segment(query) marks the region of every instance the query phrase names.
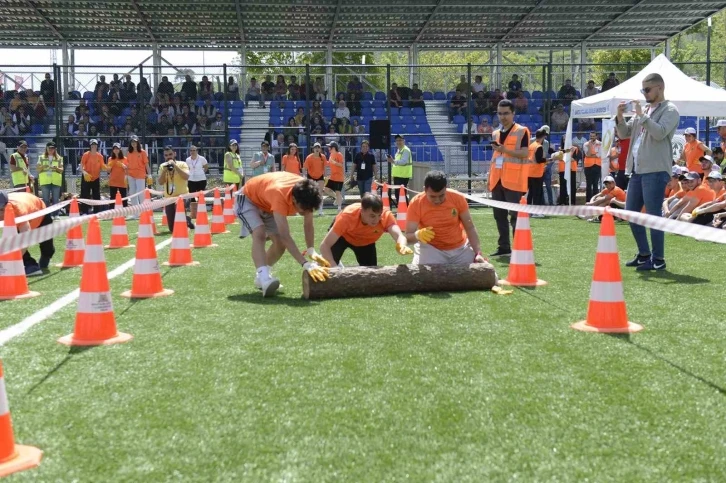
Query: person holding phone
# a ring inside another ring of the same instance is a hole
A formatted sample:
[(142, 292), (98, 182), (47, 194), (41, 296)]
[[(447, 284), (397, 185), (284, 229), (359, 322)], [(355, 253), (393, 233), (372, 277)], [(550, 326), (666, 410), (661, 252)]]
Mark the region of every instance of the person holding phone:
[[(405, 144), (405, 139), (401, 134), (396, 134), (395, 139), (397, 150), (394, 156), (387, 154), (387, 162), (392, 165), (391, 171), (393, 178), (393, 184), (407, 187), (408, 183), (412, 177), (413, 173), (412, 160), (412, 154), (410, 149)], [(394, 189), (393, 194), (388, 196), (392, 202), (395, 198), (395, 203), (397, 208), (400, 194), (400, 189)], [(408, 195), (406, 192), (406, 201), (408, 204)]]

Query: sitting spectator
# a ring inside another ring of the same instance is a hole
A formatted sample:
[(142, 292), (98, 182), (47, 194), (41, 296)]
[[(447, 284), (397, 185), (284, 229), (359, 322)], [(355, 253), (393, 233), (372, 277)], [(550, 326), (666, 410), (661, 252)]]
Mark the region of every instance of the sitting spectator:
[[(182, 114), (185, 124), (191, 124), (196, 123), (196, 115), (193, 110), (194, 102), (191, 102), (182, 106)], [(133, 107), (132, 110), (133, 113)]]
[(291, 136), (297, 140), (298, 139), (299, 129), (298, 125), (296, 122), (295, 117), (290, 117), (286, 125), (283, 129), (283, 133), (286, 139)]
[(528, 101), (524, 94), (521, 90), (517, 92), (513, 102), (515, 109), (516, 114), (526, 114), (528, 109)]
[(479, 142), (479, 137), (475, 134), (477, 134), (477, 126), (474, 121), (473, 117), (470, 117), (468, 122), (464, 124), (461, 131), (462, 135), (462, 144), (468, 144), (469, 140), (469, 135), (473, 135), (471, 137), (472, 143)]
[(353, 127), (350, 123), (348, 118), (344, 117), (341, 117), (337, 126), (337, 130), (341, 137), (341, 144), (348, 146), (354, 144), (354, 138), (352, 135), (354, 134)]
[(38, 96), (32, 108), (32, 114), (35, 119), (43, 123), (44, 127), (44, 132), (47, 131), (49, 124), (50, 120), (48, 116), (48, 110), (45, 103), (43, 96)]
[(316, 129), (320, 129), (320, 133), (325, 131), (325, 124), (322, 117), (318, 114), (314, 114), (312, 118), (311, 125), (311, 131), (314, 131)]
[(124, 108), (124, 105), (119, 96), (116, 92), (112, 92), (111, 99), (108, 105), (110, 114), (114, 116), (120, 116)]
[(467, 81), (467, 76), (465, 75), (461, 75), (460, 78), (459, 82), (456, 87), (455, 90), (459, 92), (464, 96), (468, 98), (470, 96), (471, 88), (468, 82)]
[(199, 133), (203, 133), (208, 127), (211, 123), (211, 119), (208, 118), (203, 114), (197, 117), (197, 128)]
[(272, 80), (272, 76), (268, 74), (265, 77), (265, 81), (261, 85), (261, 90), (263, 97), (264, 101), (272, 101), (274, 98), (275, 88), (275, 84)]
[[(11, 113), (12, 113), (16, 112), (23, 103), (23, 102), (20, 96), (20, 93), (16, 91), (14, 94), (12, 99), (9, 104), (9, 108)], [(81, 100), (82, 104), (80, 105), (85, 105), (85, 101)]]
[(328, 131), (325, 136), (324, 139), (326, 144), (330, 144), (332, 142), (336, 142), (336, 143), (340, 141), (340, 137), (336, 131), (336, 127), (332, 122), (329, 126)]
[(208, 98), (212, 98), (214, 91), (213, 84), (209, 81), (207, 76), (202, 76), (202, 79), (199, 83), (199, 87), (198, 94), (200, 99), (204, 100)]
[(249, 104), (249, 101), (258, 101), (260, 108), (265, 108), (264, 100), (262, 96), (260, 88), (257, 84), (257, 79), (253, 77), (250, 79), (250, 83), (245, 96), (245, 104), (246, 108)]
[(677, 219), (684, 221), (691, 221), (691, 215), (694, 209), (713, 201), (715, 198), (715, 194), (710, 188), (703, 184), (699, 173), (692, 171), (686, 174), (682, 184), (683, 191), (680, 200), (678, 194), (674, 197), (678, 200), (666, 207), (666, 202), (664, 202), (664, 218)]
[(157, 110), (157, 123), (159, 123), (162, 117), (162, 116), (167, 118), (168, 119), (172, 116), (171, 111), (169, 106), (162, 107), (160, 106)]
[(338, 104), (338, 106), (335, 111), (335, 117), (339, 119), (344, 118), (348, 120), (350, 119), (351, 113), (350, 115), (350, 111), (346, 106), (346, 102), (341, 100)]
[(173, 128), (169, 128), (166, 132), (166, 136), (163, 137), (162, 142), (162, 146), (171, 146), (176, 149), (179, 145), (179, 139), (176, 134)]
[(483, 92), (482, 93), (486, 92), (486, 86), (483, 84), (481, 75), (477, 75), (476, 77), (475, 75), (475, 81), (472, 86), (472, 97), (476, 96), (479, 92)]
[(240, 99), (239, 94), (239, 85), (235, 83), (234, 77), (229, 75), (227, 83), (227, 94), (228, 100), (232, 101), (236, 101)]
[[(130, 122), (126, 122), (123, 129), (121, 133), (120, 133), (122, 137), (128, 139), (136, 135), (136, 131), (133, 128)], [(81, 127), (81, 126), (80, 122), (79, 125), (79, 131)]]
[(599, 94), (599, 90), (595, 87), (595, 84), (593, 80), (589, 80), (587, 84), (587, 88), (584, 90), (583, 97), (588, 97)]
[(5, 144), (9, 146), (15, 145), (20, 134), (18, 127), (13, 122), (12, 117), (8, 115), (5, 117), (3, 126), (0, 130), (0, 137), (4, 138)]
[(517, 74), (513, 74), (509, 83), (508, 84), (508, 97), (515, 97), (516, 93), (522, 90), (522, 84)]
[(174, 128), (177, 133), (179, 133), (182, 127), (185, 125), (184, 117), (181, 113), (177, 115), (176, 115), (173, 121), (172, 122)]
[(479, 91), (476, 95), (474, 102), (474, 114), (478, 116), (490, 113), (489, 104), (489, 100), (485, 96), (485, 91)]
[(362, 141), (362, 137), (365, 133), (365, 127), (362, 125), (360, 125), (358, 119), (354, 119), (351, 127), (353, 133), (359, 136), (354, 137), (352, 141), (353, 144), (358, 145)]
[(216, 116), (217, 112), (216, 107), (212, 104), (210, 99), (208, 98), (204, 100), (204, 104), (197, 109), (197, 116), (202, 116), (202, 115), (211, 120)]
[(170, 110), (169, 112), (172, 117), (177, 115), (181, 113), (182, 111), (182, 96), (178, 94), (173, 97), (172, 101), (172, 105), (170, 106)]
[(30, 114), (24, 105), (21, 105), (17, 111), (13, 115), (13, 121), (14, 125), (18, 128), (21, 137), (29, 133), (32, 125), (32, 120)]
[(454, 116), (459, 115), (464, 115), (466, 111), (467, 103), (467, 98), (463, 96), (461, 91), (457, 90), (455, 94), (452, 98), (449, 105), (449, 121), (451, 122)]
[(294, 75), (290, 77), (290, 82), (287, 87), (288, 87), (288, 99), (291, 100), (296, 100), (294, 101), (300, 100), (300, 87), (295, 76)]
[(318, 101), (313, 101), (313, 103), (311, 109), (311, 113), (310, 115), (311, 119), (317, 115), (318, 116), (323, 120), (325, 119), (323, 113), (320, 102)]
[(551, 123), (553, 131), (565, 131), (569, 120), (569, 116), (561, 104), (557, 104), (554, 110), (551, 115)]
[(482, 117), (479, 124), (477, 128), (477, 132), (480, 136), (479, 137), (480, 140), (491, 140), (491, 136), (493, 132), (493, 127), (489, 124), (489, 120), (485, 117)]
[(138, 97), (140, 99), (147, 103), (151, 101), (152, 97), (151, 89), (145, 76), (141, 78), (137, 87)]
[(106, 83), (104, 75), (101, 75), (95, 86), (93, 98), (97, 99), (101, 99), (101, 100), (105, 99), (108, 94), (109, 90), (109, 84)]
[(402, 99), (400, 94), (398, 91), (398, 87), (396, 83), (391, 83), (391, 89), (389, 93), (389, 97), (390, 107), (398, 108), (402, 107)]
[(174, 95), (174, 88), (173, 84), (169, 81), (167, 76), (162, 76), (161, 82), (159, 84), (157, 88), (157, 94), (165, 94), (170, 100)]
[(357, 76), (353, 75), (347, 85), (347, 90), (348, 98), (353, 92), (360, 99), (362, 95), (363, 91), (363, 85)]
[[(723, 175), (718, 171), (714, 170), (708, 173), (705, 180), (709, 185), (710, 189), (714, 192), (714, 200), (703, 204), (692, 211), (689, 221), (701, 225), (711, 225), (719, 229), (723, 223), (721, 220), (725, 217), (726, 209), (726, 190), (724, 187)], [(682, 218), (688, 215), (686, 213)]]
[[(611, 176), (606, 176), (603, 181), (604, 185), (604, 189), (599, 193), (593, 196), (586, 204), (587, 206), (608, 207), (623, 209), (625, 206), (625, 202), (626, 194), (622, 189), (616, 186), (615, 179)], [(592, 222), (600, 222), (601, 216), (589, 217), (582, 215), (579, 216), (584, 219), (586, 218)]]
[(616, 78), (615, 73), (611, 72), (609, 75), (608, 79), (605, 80), (602, 86), (602, 92), (604, 92), (615, 87), (619, 85), (619, 80)]
[(274, 100), (281, 101), (286, 100), (287, 96), (288, 88), (284, 79), (284, 76), (278, 74), (275, 89), (275, 93)]
[(55, 106), (55, 84), (51, 77), (50, 73), (45, 73), (45, 80), (41, 84), (40, 88), (40, 92), (43, 97), (45, 101), (47, 106), (51, 108)]
[(335, 117), (334, 116), (331, 120), (329, 125), (333, 125), (335, 127), (336, 131), (336, 133), (338, 128), (339, 122), (339, 120)]
[(186, 101), (190, 100), (195, 101), (197, 98), (197, 85), (192, 79), (190, 75), (185, 75), (185, 81), (182, 85), (181, 90), (181, 99)]
[(120, 94), (122, 86), (122, 83), (120, 79), (118, 74), (113, 74), (113, 78), (109, 85), (109, 95), (108, 93), (109, 98), (114, 93), (116, 93), (120, 99)]
[[(82, 116), (88, 112), (88, 108), (85, 99), (81, 99), (79, 102), (79, 107), (78, 105), (75, 109), (75, 115), (76, 119), (80, 119)], [(10, 111), (14, 113), (14, 110), (11, 105)]]
[(313, 86), (314, 94), (314, 99), (320, 101), (325, 100), (327, 93), (323, 79), (323, 78), (319, 76), (315, 78)]
[(504, 99), (504, 97), (499, 89), (495, 89), (494, 91), (490, 93), (489, 100), (489, 112), (495, 112), (500, 101)]
[(563, 85), (558, 92), (558, 98), (563, 105), (569, 106), (574, 99), (575, 101), (579, 97), (575, 88), (571, 83), (571, 79), (567, 79)]
[(166, 114), (162, 114), (159, 119), (155, 131), (157, 135), (162, 136), (167, 133), (169, 129), (174, 130), (174, 126)]
[(122, 101), (129, 102), (127, 101), (135, 100), (137, 97), (136, 87), (134, 83), (130, 74), (126, 74), (125, 78), (125, 82), (123, 82), (122, 87), (121, 93), (122, 93), (121, 97)]
[(295, 116), (294, 117), (295, 122), (296, 126), (303, 126), (307, 124), (307, 118), (304, 113), (304, 109), (301, 107), (299, 108), (298, 108)]
[(418, 83), (414, 83), (410, 92), (409, 99), (409, 107), (413, 108), (418, 107), (425, 108), (425, 103), (423, 97), (423, 91), (419, 89)]
[(361, 103), (356, 93), (351, 93), (349, 98), (349, 102), (346, 104), (349, 109), (351, 116), (360, 116), (362, 111)]
[(595, 126), (596, 127), (594, 118), (581, 118), (578, 122), (578, 130), (583, 132), (587, 132), (595, 130)]

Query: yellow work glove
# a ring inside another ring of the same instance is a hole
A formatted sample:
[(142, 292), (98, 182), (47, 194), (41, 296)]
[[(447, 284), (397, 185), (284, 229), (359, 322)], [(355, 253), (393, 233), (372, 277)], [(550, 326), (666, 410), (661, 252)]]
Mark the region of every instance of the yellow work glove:
[(396, 251), (401, 255), (409, 255), (413, 254), (413, 251), (406, 245), (400, 243), (396, 243)]
[(697, 208), (693, 210), (691, 214), (692, 214), (693, 217), (697, 217), (700, 213), (698, 209)]
[(330, 268), (330, 263), (326, 259), (316, 252), (314, 248), (310, 247), (304, 252), (310, 259), (318, 264), (323, 267)]
[(427, 227), (418, 230), (415, 232), (415, 236), (417, 240), (418, 240), (422, 243), (427, 244), (431, 242), (434, 238), (435, 234), (432, 227)]
[(306, 270), (314, 282), (323, 282), (327, 280), (329, 276), (329, 269), (326, 267), (321, 267), (315, 262), (306, 262), (303, 266), (304, 270)]

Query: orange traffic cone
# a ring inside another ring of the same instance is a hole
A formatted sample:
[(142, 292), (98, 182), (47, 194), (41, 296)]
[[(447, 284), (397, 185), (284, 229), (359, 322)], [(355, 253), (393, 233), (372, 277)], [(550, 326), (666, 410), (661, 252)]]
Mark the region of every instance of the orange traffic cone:
[(387, 183), (383, 184), (382, 194), (382, 198), (383, 206), (384, 210), (390, 210), (389, 188)]
[(89, 222), (86, 247), (80, 285), (80, 291), (74, 329), (73, 333), (58, 339), (59, 343), (71, 346), (83, 346), (106, 345), (126, 342), (132, 339), (131, 335), (117, 331), (107, 274), (107, 269), (103, 250), (100, 225), (97, 218), (93, 217)]
[(162, 264), (166, 266), (188, 266), (199, 265), (199, 262), (193, 261), (189, 240), (188, 230), (183, 198), (179, 197), (177, 201), (173, 230), (171, 247), (168, 261)]
[(13, 473), (33, 468), (38, 466), (42, 457), (42, 451), (37, 448), (29, 446), (16, 445), (14, 441), (14, 437), (4, 379), (4, 372), (0, 361), (0, 477), (4, 477)]
[(166, 213), (165, 207), (163, 208), (162, 209), (162, 218), (161, 222), (162, 228), (166, 228), (168, 231), (168, 219)]
[(400, 229), (405, 233), (407, 221), (407, 211), (406, 192), (406, 188), (401, 185), (399, 193), (399, 201), (397, 211), (397, 223)]
[[(10, 300), (37, 297), (41, 294), (37, 292), (30, 291), (25, 273), (24, 265), (20, 250), (16, 250), (11, 252), (0, 254), (0, 300)], [(10, 204), (6, 204), (4, 211), (4, 226), (2, 234), (2, 238), (8, 238), (17, 235), (17, 230), (14, 212)]]
[(377, 182), (374, 178), (371, 185), (371, 191), (372, 193), (376, 193), (378, 188)]
[(137, 242), (137, 246), (131, 290), (123, 292), (121, 296), (129, 298), (153, 298), (167, 296), (173, 294), (173, 290), (163, 288), (158, 262), (153, 233), (151, 227), (153, 223), (152, 219), (153, 215), (151, 211), (146, 211), (141, 214)]
[[(127, 229), (125, 218), (124, 216), (115, 216), (113, 220), (110, 244), (105, 246), (105, 248), (110, 249), (132, 248), (135, 245), (130, 244)], [(123, 206), (120, 192), (117, 191), (115, 199), (115, 208), (116, 210), (124, 208)]]
[[(155, 221), (153, 215), (153, 210), (150, 214), (150, 221), (153, 235), (159, 235), (159, 232), (155, 223)], [(147, 187), (144, 192), (144, 202), (151, 202), (151, 195), (150, 191)]]
[[(85, 244), (83, 238), (82, 226), (79, 225), (72, 228), (67, 232), (66, 239), (66, 244), (63, 262), (55, 265), (59, 268), (69, 268), (82, 266), (85, 249)], [(77, 198), (71, 200), (69, 219), (80, 216)]]
[(234, 224), (236, 219), (233, 209), (233, 202), (231, 194), (234, 186), (229, 186), (225, 191), (225, 196), (223, 208), (223, 216), (224, 224), (227, 225)]
[(218, 245), (212, 243), (212, 240), (209, 223), (205, 198), (204, 194), (201, 190), (198, 195), (197, 214), (196, 225), (193, 244), (194, 249), (195, 248), (217, 247)]
[(644, 328), (640, 325), (628, 321), (626, 306), (623, 293), (623, 286), (616, 240), (614, 221), (611, 212), (606, 208), (601, 221), (601, 227), (590, 294), (587, 316), (586, 320), (575, 323), (571, 327), (577, 330), (590, 332), (623, 333), (638, 332)]
[[(533, 244), (528, 213), (521, 211), (518, 214), (513, 243), (513, 248), (510, 259), (509, 272), (506, 279), (499, 281), (500, 285), (504, 285), (534, 287), (547, 285), (547, 282), (537, 278), (533, 248)], [(526, 200), (522, 196), (520, 204), (526, 205)]]
[(215, 187), (212, 217), (211, 233), (216, 234), (229, 233), (225, 226), (222, 207), (219, 190), (219, 189)]

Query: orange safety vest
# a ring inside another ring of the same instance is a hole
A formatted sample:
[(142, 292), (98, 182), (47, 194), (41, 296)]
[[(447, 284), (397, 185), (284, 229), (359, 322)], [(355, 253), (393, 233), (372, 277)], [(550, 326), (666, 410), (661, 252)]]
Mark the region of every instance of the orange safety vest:
[(705, 151), (699, 147), (699, 141), (697, 140), (685, 143), (683, 150), (687, 168), (690, 171), (694, 171), (702, 175), (703, 170), (700, 164), (699, 158), (705, 155)]
[(614, 147), (612, 148), (611, 149), (610, 156), (615, 158), (616, 159), (610, 161), (610, 170), (611, 172), (620, 170), (619, 169), (619, 165), (618, 158), (619, 154), (617, 150), (618, 149)]
[(529, 167), (529, 177), (538, 178), (544, 176), (544, 172), (546, 163), (537, 163), (535, 154), (538, 148), (541, 147), (541, 144), (535, 141), (530, 144), (529, 149), (529, 158), (531, 163)]
[[(575, 160), (574, 155), (576, 151), (577, 153), (578, 148), (574, 147), (575, 151), (570, 154), (571, 158), (570, 165), (570, 170), (573, 171), (577, 171), (577, 160)], [(558, 172), (562, 174), (565, 170), (565, 162), (564, 157), (562, 161), (558, 161)]]
[(594, 144), (588, 141), (589, 152), (585, 154), (584, 161), (584, 168), (595, 166), (593, 165), (601, 166), (601, 157), (597, 156), (596, 152), (594, 148)]
[[(492, 191), (500, 180), (503, 187), (510, 190), (522, 193), (526, 192), (528, 188), (529, 165), (530, 161), (526, 158), (516, 158), (501, 154), (502, 160), (502, 164), (501, 168), (496, 166), (496, 159), (501, 155), (495, 151), (490, 167), (489, 180), (489, 190)], [(520, 125), (515, 122), (506, 138), (503, 147), (512, 151), (520, 149), (523, 137), (530, 137), (529, 129)], [(492, 139), (496, 140), (500, 140), (500, 130), (495, 130), (492, 135)]]

